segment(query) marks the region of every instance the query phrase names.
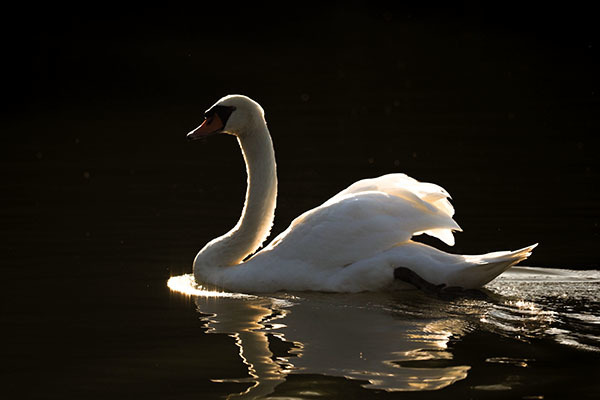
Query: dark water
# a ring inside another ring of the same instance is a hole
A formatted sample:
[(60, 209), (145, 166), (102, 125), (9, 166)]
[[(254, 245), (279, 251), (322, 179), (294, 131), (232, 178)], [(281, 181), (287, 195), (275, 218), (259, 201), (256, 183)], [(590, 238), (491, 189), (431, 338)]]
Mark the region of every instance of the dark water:
[[(266, 10), (249, 19), (252, 9), (231, 10), (225, 30), (216, 5), (192, 8), (99, 10), (92, 14), (70, 9), (7, 10), (4, 77), (0, 156), (0, 248), (3, 258), (1, 385), (8, 398), (215, 398), (242, 393), (297, 398), (526, 398), (599, 397), (598, 252), (600, 209), (597, 147), (600, 125), (598, 32), (586, 9), (523, 8), (468, 5), (456, 8), (389, 7), (356, 2), (351, 6), (319, 4), (273, 18)], [(257, 297), (191, 297), (167, 288), (168, 279), (190, 273), (193, 256), (208, 240), (227, 231), (237, 221), (244, 195), (244, 166), (234, 139), (220, 136), (206, 143), (185, 143), (185, 134), (199, 124), (203, 110), (226, 93), (250, 94), (264, 106), (276, 149), (280, 185), (274, 233), (279, 233), (300, 213), (315, 206), (358, 179), (397, 171), (444, 186), (452, 195), (462, 229), (454, 249), (431, 240), (435, 246), (448, 251), (471, 254), (518, 248), (540, 241), (527, 265), (559, 272), (553, 274), (512, 274), (490, 283), (483, 295), (442, 298), (418, 292), (346, 295), (281, 293)]]
[(600, 370), (598, 359), (600, 355), (600, 273), (516, 267), (481, 292), (463, 296), (431, 297), (417, 291), (388, 293), (336, 294), (292, 293), (267, 296), (253, 296), (197, 289), (190, 274), (172, 278), (168, 285), (174, 290), (192, 295), (207, 335), (230, 335), (239, 351), (239, 360), (247, 370), (235, 378), (214, 376), (213, 382), (241, 383), (239, 393), (233, 392), (231, 398), (315, 398), (347, 391), (361, 398), (383, 396), (383, 391), (390, 395), (396, 392), (428, 392), (421, 397), (492, 397), (496, 396), (546, 398), (560, 395), (595, 397), (600, 393), (595, 378)]

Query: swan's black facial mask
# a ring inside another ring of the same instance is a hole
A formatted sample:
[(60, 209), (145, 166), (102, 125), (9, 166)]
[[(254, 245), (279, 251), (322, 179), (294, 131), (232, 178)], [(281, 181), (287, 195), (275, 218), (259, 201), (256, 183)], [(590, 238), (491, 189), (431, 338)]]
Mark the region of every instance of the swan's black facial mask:
[(235, 107), (218, 105), (213, 107), (205, 112), (205, 120), (199, 127), (187, 134), (188, 140), (193, 140), (210, 136), (223, 132), (229, 118), (235, 109)]

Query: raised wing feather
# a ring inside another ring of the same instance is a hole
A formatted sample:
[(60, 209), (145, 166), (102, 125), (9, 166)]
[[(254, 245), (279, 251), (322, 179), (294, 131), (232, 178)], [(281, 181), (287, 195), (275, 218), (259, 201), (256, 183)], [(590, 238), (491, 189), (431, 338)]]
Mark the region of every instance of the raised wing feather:
[(451, 217), (454, 215), (454, 209), (448, 200), (451, 198), (448, 192), (440, 186), (432, 183), (420, 182), (413, 178), (401, 173), (394, 173), (385, 175), (375, 178), (359, 180), (333, 197), (330, 201), (334, 200), (339, 197), (352, 193), (357, 193), (367, 191), (378, 191), (402, 197), (407, 193), (410, 193), (429, 205), (434, 207), (445, 213)]
[[(451, 198), (448, 192), (440, 186), (432, 183), (420, 182), (413, 178), (401, 173), (394, 173), (375, 178), (361, 180), (356, 182), (328, 201), (334, 201), (337, 197), (342, 197), (351, 193), (358, 193), (366, 191), (377, 191), (386, 193), (403, 198), (428, 209), (435, 209), (452, 218), (455, 211), (449, 200)], [(458, 226), (452, 229), (431, 229), (413, 233), (417, 235), (424, 233), (437, 238), (447, 244), (451, 246), (455, 243), (452, 230), (461, 231), (463, 230)]]

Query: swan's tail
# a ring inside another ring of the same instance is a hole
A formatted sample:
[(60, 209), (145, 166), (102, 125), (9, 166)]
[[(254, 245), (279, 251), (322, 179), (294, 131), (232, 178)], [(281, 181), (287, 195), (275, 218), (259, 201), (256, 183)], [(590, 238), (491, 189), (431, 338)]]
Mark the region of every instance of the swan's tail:
[(532, 251), (538, 244), (536, 244), (514, 251), (504, 251), (472, 256), (463, 256), (465, 261), (461, 268), (458, 268), (447, 276), (446, 283), (447, 287), (457, 286), (466, 289), (477, 288), (483, 286), (514, 265), (526, 259), (531, 255)]

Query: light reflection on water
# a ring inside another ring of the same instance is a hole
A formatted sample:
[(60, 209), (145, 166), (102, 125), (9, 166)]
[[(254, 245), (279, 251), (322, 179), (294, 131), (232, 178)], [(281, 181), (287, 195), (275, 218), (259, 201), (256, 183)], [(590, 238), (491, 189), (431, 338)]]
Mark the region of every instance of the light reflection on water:
[[(215, 291), (196, 286), (191, 274), (170, 278), (168, 285), (172, 290), (193, 296), (208, 332), (227, 334), (235, 338), (242, 362), (246, 365), (248, 376), (226, 381), (250, 383), (248, 389), (232, 396), (254, 398), (269, 394), (292, 373), (317, 374), (342, 377), (364, 381), (364, 387), (389, 391), (416, 391), (441, 389), (467, 377), (471, 366), (453, 361), (451, 341), (460, 341), (461, 337), (474, 330), (485, 331), (523, 341), (550, 338), (564, 345), (588, 351), (600, 351), (600, 271), (547, 270), (517, 267), (495, 280), (482, 292), (472, 296), (431, 296), (418, 291), (346, 294), (304, 293), (279, 293), (266, 296), (255, 296)], [(507, 364), (524, 368), (533, 360), (500, 356), (486, 359), (486, 363)], [(215, 376), (214, 382), (226, 382)]]
[(211, 289), (205, 287), (201, 285), (197, 285), (192, 274), (186, 274), (184, 275), (172, 277), (168, 280), (167, 285), (171, 290), (187, 295), (192, 296), (215, 298), (215, 297), (238, 298), (254, 298), (255, 296), (239, 293), (233, 293)]
[(542, 337), (549, 337), (561, 344), (583, 350), (600, 352), (600, 271), (553, 270), (536, 268), (515, 267), (489, 284), (488, 288), (498, 294), (504, 296), (504, 300), (484, 312), (482, 322), (490, 324), (491, 329), (495, 328), (516, 334), (519, 339), (526, 340)]

